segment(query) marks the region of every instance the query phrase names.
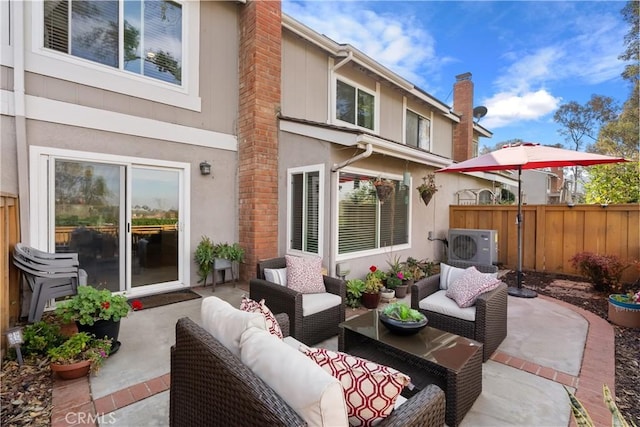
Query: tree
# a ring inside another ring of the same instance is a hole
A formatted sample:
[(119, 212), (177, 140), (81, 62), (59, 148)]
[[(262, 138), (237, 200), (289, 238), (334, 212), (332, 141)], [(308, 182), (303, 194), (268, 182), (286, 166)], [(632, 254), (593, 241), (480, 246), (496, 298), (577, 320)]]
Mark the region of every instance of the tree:
[(632, 90), (629, 98), (625, 103), (621, 114), (615, 120), (611, 120), (601, 128), (596, 142), (588, 148), (590, 151), (608, 155), (621, 156), (632, 162), (613, 165), (605, 165), (590, 168), (589, 173), (591, 181), (585, 188), (588, 203), (638, 203), (640, 198), (640, 172), (638, 148), (640, 131), (639, 81), (640, 71), (639, 61), (640, 57), (640, 40), (638, 36), (640, 28), (640, 3), (630, 0), (622, 11), (623, 17), (631, 26), (625, 37), (626, 50), (624, 54), (620, 55), (619, 59), (629, 62), (622, 73), (622, 77), (631, 83)]
[[(613, 98), (601, 95), (594, 94), (588, 102), (582, 105), (574, 101), (561, 105), (558, 110), (554, 113), (554, 121), (563, 126), (558, 132), (565, 137), (565, 141), (576, 151), (580, 151), (584, 144), (584, 139), (588, 138), (592, 141), (596, 141), (598, 132), (601, 126), (617, 118), (619, 108)], [(574, 178), (573, 183), (572, 195), (575, 201), (577, 195), (578, 184), (581, 179), (581, 168), (577, 166), (572, 168)]]

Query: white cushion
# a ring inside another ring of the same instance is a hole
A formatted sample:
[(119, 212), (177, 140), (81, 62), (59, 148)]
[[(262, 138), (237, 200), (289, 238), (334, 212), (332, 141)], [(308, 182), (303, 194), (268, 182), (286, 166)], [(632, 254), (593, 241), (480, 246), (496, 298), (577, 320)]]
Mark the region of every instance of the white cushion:
[(457, 318), (469, 321), (475, 321), (476, 313), (476, 305), (465, 308), (460, 308), (454, 300), (446, 296), (446, 290), (442, 290), (434, 293), (423, 299), (419, 303), (419, 308), (422, 309)]
[(324, 292), (326, 293), (303, 294), (302, 297), (303, 317), (304, 317), (323, 311), (341, 304), (342, 300), (340, 296), (330, 293)]
[(257, 327), (266, 331), (267, 328), (265, 318), (261, 313), (253, 313), (242, 311), (232, 306), (227, 302), (217, 297), (212, 296), (203, 299), (201, 306), (201, 318), (203, 328), (218, 340), (232, 353), (238, 357), (240, 354), (240, 338), (243, 332), (249, 327)]
[(277, 284), (287, 287), (287, 268), (273, 269), (265, 268), (264, 270), (265, 280)]
[(339, 381), (303, 354), (267, 332), (258, 328), (250, 328), (242, 335), (240, 360), (263, 380), (311, 426), (348, 426), (347, 409), (342, 386)]
[(444, 263), (440, 263), (440, 289), (445, 290), (448, 288), (449, 284), (456, 280), (463, 273), (465, 269), (461, 268), (454, 267)]

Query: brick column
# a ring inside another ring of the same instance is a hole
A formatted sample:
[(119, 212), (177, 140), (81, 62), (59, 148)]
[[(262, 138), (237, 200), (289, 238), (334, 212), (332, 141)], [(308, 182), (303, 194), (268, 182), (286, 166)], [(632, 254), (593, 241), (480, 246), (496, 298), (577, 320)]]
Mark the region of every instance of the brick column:
[(453, 151), (452, 156), (454, 160), (460, 162), (469, 159), (473, 157), (473, 102), (474, 86), (471, 77), (471, 73), (465, 73), (456, 76), (456, 82), (454, 86), (453, 109), (455, 113), (461, 115), (461, 121), (454, 127), (453, 140)]
[(257, 260), (278, 255), (278, 132), (276, 115), (280, 105), (281, 87), (281, 4), (279, 0), (250, 0), (241, 9), (240, 17), (239, 82), (238, 158), (239, 190), (239, 242), (245, 250), (245, 262), (240, 271), (241, 280), (247, 280), (255, 275)]

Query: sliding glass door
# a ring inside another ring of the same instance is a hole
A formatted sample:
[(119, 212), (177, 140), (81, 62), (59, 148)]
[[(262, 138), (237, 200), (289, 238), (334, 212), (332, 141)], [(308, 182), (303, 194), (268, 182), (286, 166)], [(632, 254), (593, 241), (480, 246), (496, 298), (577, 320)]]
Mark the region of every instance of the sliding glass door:
[(87, 284), (116, 292), (149, 289), (156, 292), (165, 287), (176, 287), (184, 283), (183, 215), (185, 200), (185, 168), (138, 164), (116, 156), (113, 162), (57, 156), (41, 156), (44, 164), (51, 166), (42, 185), (48, 189), (47, 208), (36, 214), (37, 221), (46, 224), (49, 251), (53, 245), (56, 252), (75, 252), (79, 254), (80, 267), (87, 272)]

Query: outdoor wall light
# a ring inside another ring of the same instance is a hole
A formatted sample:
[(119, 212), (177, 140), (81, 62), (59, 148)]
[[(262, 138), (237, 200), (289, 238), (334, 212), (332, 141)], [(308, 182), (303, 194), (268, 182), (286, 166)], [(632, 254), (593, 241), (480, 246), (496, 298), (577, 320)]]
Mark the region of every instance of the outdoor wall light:
[(199, 166), (201, 174), (204, 175), (210, 175), (211, 173), (211, 164), (210, 164), (206, 161), (202, 161)]
[(8, 329), (5, 333), (7, 339), (9, 347), (15, 348), (18, 361), (19, 365), (22, 366), (23, 362), (21, 351), (21, 345), (24, 341), (22, 331), (22, 327), (15, 327)]
[(411, 176), (410, 172), (406, 171), (405, 171), (403, 175), (403, 185), (408, 188), (411, 182)]

